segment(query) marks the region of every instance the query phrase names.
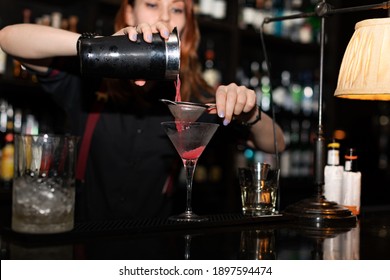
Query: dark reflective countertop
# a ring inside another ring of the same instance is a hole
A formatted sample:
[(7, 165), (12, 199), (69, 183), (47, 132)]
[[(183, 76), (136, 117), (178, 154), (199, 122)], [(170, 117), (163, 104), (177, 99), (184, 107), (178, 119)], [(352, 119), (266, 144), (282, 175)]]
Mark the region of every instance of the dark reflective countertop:
[(368, 260), (375, 259), (390, 260), (390, 207), (373, 207), (362, 210), (355, 227), (318, 229), (299, 226), (292, 220), (287, 218), (283, 215), (250, 218), (237, 214), (223, 214), (210, 216), (210, 222), (189, 224), (173, 223), (162, 220), (114, 221), (76, 224), (74, 230), (68, 233), (48, 235), (39, 235), (17, 234), (5, 226), (1, 232), (1, 259), (82, 259), (105, 260), (135, 259), (139, 260), (156, 259), (166, 259), (170, 260), (181, 259), (208, 260), (256, 259), (299, 260), (322, 259), (357, 259)]

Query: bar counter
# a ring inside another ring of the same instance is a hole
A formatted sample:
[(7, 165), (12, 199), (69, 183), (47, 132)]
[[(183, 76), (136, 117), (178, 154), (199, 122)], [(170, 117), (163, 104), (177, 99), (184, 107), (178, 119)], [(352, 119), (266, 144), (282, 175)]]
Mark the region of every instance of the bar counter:
[(47, 235), (33, 235), (16, 233), (6, 226), (1, 229), (1, 259), (47, 259), (64, 260), (71, 259), (112, 260), (146, 260), (150, 259), (163, 260), (180, 260), (184, 259), (203, 260), (263, 259), (290, 260), (333, 259), (390, 260), (390, 206), (362, 208), (355, 227), (349, 228), (342, 227), (319, 229), (298, 225), (291, 219), (282, 214), (277, 215), (252, 218), (243, 216), (237, 213), (227, 214), (209, 215), (209, 222), (195, 223), (179, 223), (156, 219), (108, 221), (85, 223), (76, 223), (73, 231), (67, 233)]

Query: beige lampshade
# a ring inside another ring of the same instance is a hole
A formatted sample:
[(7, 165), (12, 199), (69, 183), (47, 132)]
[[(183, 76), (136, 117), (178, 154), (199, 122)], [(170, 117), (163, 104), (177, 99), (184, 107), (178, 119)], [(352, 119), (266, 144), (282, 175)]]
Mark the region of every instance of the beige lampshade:
[(341, 64), (335, 96), (344, 98), (370, 100), (390, 100), (390, 18), (379, 18), (375, 19), (371, 19), (358, 22), (355, 26), (355, 31), (347, 47)]

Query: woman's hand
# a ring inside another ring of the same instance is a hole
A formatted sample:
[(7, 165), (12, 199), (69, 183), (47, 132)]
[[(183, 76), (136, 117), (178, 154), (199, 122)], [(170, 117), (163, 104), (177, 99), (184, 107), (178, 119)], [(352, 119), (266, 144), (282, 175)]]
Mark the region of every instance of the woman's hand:
[[(283, 151), (285, 148), (285, 141), (283, 133), (279, 125), (273, 125), (274, 123), (272, 119), (266, 114), (259, 110), (257, 104), (257, 97), (255, 91), (249, 89), (244, 86), (239, 86), (233, 83), (226, 86), (218, 86), (216, 93), (216, 109), (212, 109), (209, 113), (217, 113), (219, 117), (223, 118), (223, 124), (226, 126), (231, 122), (233, 118), (239, 120), (244, 123), (255, 123), (250, 126), (250, 134), (247, 143), (248, 146), (268, 153), (275, 153), (275, 144), (276, 142), (278, 151)], [(274, 136), (276, 136), (276, 141), (274, 141)], [(261, 118), (261, 121), (255, 121)]]
[[(131, 26), (124, 28), (113, 34), (114, 36), (123, 35), (127, 35), (129, 39), (129, 40), (134, 42), (137, 40), (138, 34), (143, 34), (143, 38), (145, 42), (152, 43), (153, 33), (159, 33), (161, 37), (165, 39), (166, 40), (169, 38), (170, 32), (167, 26), (162, 22), (157, 22), (156, 24), (152, 25), (150, 25), (146, 23), (142, 23), (136, 26)], [(144, 86), (146, 82), (145, 80), (137, 80), (136, 79), (135, 84), (139, 86)]]
[(239, 86), (234, 83), (232, 83), (226, 86), (222, 85), (217, 88), (216, 95), (216, 105), (217, 113), (219, 117), (224, 119), (223, 122), (224, 125), (228, 125), (232, 121), (233, 117), (239, 119), (243, 121), (250, 121), (251, 119), (255, 119), (258, 113), (256, 103), (256, 94), (253, 90), (249, 89), (244, 86)]
[(170, 32), (169, 28), (168, 27), (165, 23), (161, 22), (157, 22), (156, 24), (150, 25), (146, 23), (142, 23), (137, 25), (138, 26), (130, 26), (122, 29), (115, 33), (114, 35), (127, 35), (131, 41), (136, 41), (137, 39), (138, 34), (143, 34), (143, 38), (146, 42), (151, 43), (152, 41), (153, 33), (159, 33), (161, 37), (167, 40), (169, 38)]

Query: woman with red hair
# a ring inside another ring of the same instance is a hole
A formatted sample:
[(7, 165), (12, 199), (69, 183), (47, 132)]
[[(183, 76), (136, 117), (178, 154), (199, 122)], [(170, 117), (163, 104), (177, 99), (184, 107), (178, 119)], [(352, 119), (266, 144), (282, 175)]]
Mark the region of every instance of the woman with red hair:
[[(0, 46), (4, 51), (18, 59), (29, 69), (35, 73), (46, 92), (50, 93), (68, 116), (60, 133), (69, 133), (81, 136), (86, 145), (81, 144), (78, 172), (78, 178), (81, 184), (77, 196), (77, 217), (92, 220), (100, 220), (142, 217), (165, 217), (171, 214), (171, 205), (170, 188), (178, 156), (159, 123), (173, 119), (167, 107), (158, 100), (162, 98), (174, 100), (176, 89), (173, 81), (135, 81), (119, 79), (94, 79), (82, 77), (79, 73), (76, 44), (82, 34), (33, 24), (17, 24), (5, 27), (0, 32)], [(174, 28), (177, 28), (181, 42), (180, 78), (181, 82), (181, 97), (183, 101), (208, 102), (216, 102), (216, 110), (206, 117), (227, 126), (232, 122), (234, 116), (238, 123), (251, 123), (247, 140), (248, 145), (269, 152), (274, 152), (272, 120), (265, 114), (259, 111), (256, 105), (256, 95), (254, 91), (235, 84), (221, 85), (215, 91), (203, 80), (197, 54), (200, 36), (191, 0), (122, 0), (115, 21), (115, 35), (127, 35), (130, 41), (135, 41), (140, 33), (146, 42), (151, 42), (153, 33), (159, 33), (162, 38), (167, 39)], [(277, 125), (276, 134), (279, 151), (284, 150), (284, 140), (282, 130)], [(96, 111), (96, 99), (105, 96), (104, 106)], [(95, 121), (91, 123), (91, 116), (95, 116)]]

